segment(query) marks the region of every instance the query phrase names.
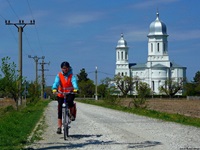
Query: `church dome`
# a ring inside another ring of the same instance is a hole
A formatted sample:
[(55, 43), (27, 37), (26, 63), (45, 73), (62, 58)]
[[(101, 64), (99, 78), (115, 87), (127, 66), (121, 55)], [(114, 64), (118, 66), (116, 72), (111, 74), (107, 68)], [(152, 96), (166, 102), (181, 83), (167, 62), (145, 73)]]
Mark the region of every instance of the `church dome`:
[(127, 47), (127, 44), (126, 39), (125, 41), (122, 33), (121, 36), (121, 37), (117, 44), (117, 47)]
[(151, 23), (149, 28), (149, 32), (148, 36), (155, 35), (167, 35), (167, 28), (165, 24), (159, 20), (159, 14), (157, 11), (157, 15), (156, 20)]

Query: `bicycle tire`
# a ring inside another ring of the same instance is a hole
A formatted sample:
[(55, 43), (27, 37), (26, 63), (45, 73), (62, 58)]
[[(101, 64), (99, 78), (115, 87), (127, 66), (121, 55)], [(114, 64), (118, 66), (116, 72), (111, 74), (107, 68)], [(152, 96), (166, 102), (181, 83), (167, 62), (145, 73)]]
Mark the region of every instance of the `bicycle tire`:
[(68, 136), (68, 127), (67, 114), (66, 108), (63, 108), (63, 128), (64, 136), (64, 140), (66, 140)]

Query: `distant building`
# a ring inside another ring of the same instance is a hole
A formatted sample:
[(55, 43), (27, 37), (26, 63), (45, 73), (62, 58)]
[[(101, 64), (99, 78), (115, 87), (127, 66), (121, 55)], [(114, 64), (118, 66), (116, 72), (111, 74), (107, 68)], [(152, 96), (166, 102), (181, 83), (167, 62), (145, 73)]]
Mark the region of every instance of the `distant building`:
[[(116, 67), (115, 72), (116, 76), (118, 74), (122, 76), (139, 77), (140, 81), (145, 82), (147, 83), (155, 94), (159, 94), (159, 90), (158, 88), (162, 85), (164, 85), (166, 80), (168, 79), (172, 79), (177, 82), (182, 79), (186, 79), (186, 67), (183, 67), (174, 63), (169, 60), (168, 51), (168, 42), (167, 37), (168, 37), (166, 25), (162, 22), (160, 21), (159, 17), (159, 13), (157, 12), (156, 20), (151, 23), (149, 29), (149, 34), (147, 35), (148, 39), (148, 53), (147, 62), (142, 64), (136, 63), (129, 63), (128, 58), (128, 52), (129, 48), (125, 39), (124, 38), (123, 34), (121, 34), (121, 37), (118, 42), (116, 48)], [(179, 94), (179, 95), (182, 94), (181, 90)]]

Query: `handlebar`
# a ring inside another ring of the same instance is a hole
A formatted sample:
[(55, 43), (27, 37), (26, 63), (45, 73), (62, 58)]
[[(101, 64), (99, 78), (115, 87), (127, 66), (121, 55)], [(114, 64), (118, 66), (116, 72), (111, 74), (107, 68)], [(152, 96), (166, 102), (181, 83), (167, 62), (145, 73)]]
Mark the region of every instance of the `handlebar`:
[(65, 95), (72, 94), (77, 94), (78, 92), (78, 90), (74, 90), (69, 92), (62, 92), (58, 90), (52, 90), (53, 94), (61, 94)]

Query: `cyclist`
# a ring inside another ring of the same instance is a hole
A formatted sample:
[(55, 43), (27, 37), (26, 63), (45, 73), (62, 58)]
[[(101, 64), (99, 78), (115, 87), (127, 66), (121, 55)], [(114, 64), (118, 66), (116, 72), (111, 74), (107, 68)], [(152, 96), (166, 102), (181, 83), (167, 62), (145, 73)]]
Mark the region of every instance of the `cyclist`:
[[(52, 90), (54, 94), (57, 93), (57, 90), (63, 92), (79, 91), (78, 90), (78, 86), (76, 78), (73, 74), (72, 69), (72, 68), (68, 62), (66, 61), (65, 61), (61, 63), (61, 69), (62, 71), (57, 74), (55, 78), (55, 80), (52, 87)], [(58, 108), (58, 126), (57, 133), (60, 134), (61, 134), (62, 120), (62, 105), (64, 101), (64, 97), (63, 94), (59, 93), (57, 94)], [(75, 95), (74, 94), (70, 94), (66, 96), (68, 104), (71, 114), (71, 120), (74, 121), (76, 116), (76, 106), (74, 102)]]

